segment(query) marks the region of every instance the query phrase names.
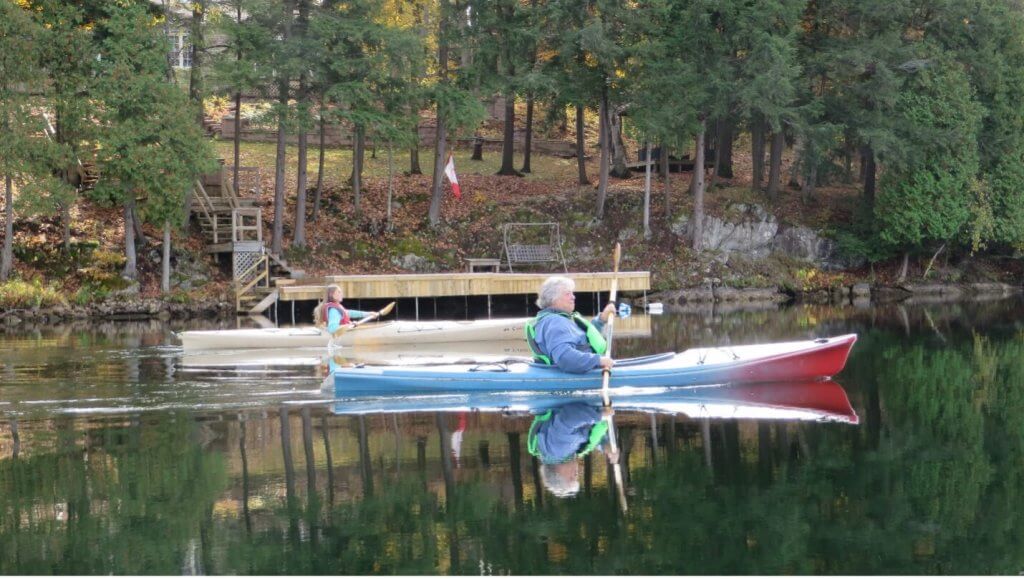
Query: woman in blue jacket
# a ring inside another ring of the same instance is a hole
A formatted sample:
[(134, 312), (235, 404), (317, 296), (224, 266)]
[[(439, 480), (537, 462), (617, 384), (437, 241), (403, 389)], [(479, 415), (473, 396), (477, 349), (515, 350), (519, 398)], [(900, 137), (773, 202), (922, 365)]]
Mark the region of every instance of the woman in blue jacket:
[(575, 311), (575, 283), (572, 279), (561, 276), (552, 276), (542, 283), (536, 303), (541, 310), (535, 318), (526, 324), (527, 341), (537, 361), (555, 366), (566, 372), (583, 373), (596, 368), (610, 369), (615, 362), (604, 354), (607, 350), (607, 344), (601, 332), (609, 317), (615, 313), (615, 304), (609, 303), (599, 315), (588, 321)]

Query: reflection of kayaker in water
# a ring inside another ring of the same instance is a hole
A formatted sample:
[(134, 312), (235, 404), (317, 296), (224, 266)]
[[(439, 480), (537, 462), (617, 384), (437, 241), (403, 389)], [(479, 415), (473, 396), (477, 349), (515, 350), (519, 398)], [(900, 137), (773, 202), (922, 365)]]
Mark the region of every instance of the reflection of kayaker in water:
[[(542, 483), (554, 496), (569, 497), (576, 495), (580, 488), (578, 459), (598, 448), (604, 449), (602, 445), (606, 442), (609, 422), (602, 419), (613, 414), (611, 407), (603, 409), (581, 402), (574, 402), (550, 410), (535, 417), (528, 434), (527, 443), (529, 452), (543, 463), (540, 470)], [(617, 454), (605, 451), (610, 462), (618, 461)]]

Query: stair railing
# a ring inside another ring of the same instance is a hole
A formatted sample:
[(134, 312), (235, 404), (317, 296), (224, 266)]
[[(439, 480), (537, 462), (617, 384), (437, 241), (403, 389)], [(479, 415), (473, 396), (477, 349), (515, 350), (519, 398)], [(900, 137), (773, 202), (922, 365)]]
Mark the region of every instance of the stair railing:
[(243, 298), (252, 292), (253, 288), (263, 280), (268, 280), (265, 287), (269, 287), (269, 262), (265, 253), (248, 268), (239, 274), (236, 279), (236, 283), (241, 283), (241, 281), (253, 276), (252, 279), (243, 285), (238, 286), (236, 290), (236, 311), (241, 311), (241, 302)]

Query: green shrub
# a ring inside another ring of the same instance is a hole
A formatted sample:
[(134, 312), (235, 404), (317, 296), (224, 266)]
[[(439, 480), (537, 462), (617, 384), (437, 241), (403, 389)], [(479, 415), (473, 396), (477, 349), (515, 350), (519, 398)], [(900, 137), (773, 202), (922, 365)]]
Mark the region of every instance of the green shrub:
[(44, 286), (37, 280), (28, 281), (18, 280), (11, 280), (0, 284), (0, 310), (25, 309), (40, 307), (50, 307), (61, 304), (66, 304), (66, 301), (58, 289), (50, 285)]
[(72, 302), (77, 305), (85, 305), (103, 300), (110, 294), (110, 290), (100, 285), (90, 283), (80, 287), (72, 297)]

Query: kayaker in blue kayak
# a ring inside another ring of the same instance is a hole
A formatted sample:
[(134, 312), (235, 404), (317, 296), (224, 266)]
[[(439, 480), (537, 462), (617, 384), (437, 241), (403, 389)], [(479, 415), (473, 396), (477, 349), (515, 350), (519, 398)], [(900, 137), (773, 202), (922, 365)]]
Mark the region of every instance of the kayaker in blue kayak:
[(596, 368), (610, 369), (614, 364), (612, 358), (603, 355), (607, 350), (607, 343), (601, 332), (609, 317), (615, 314), (616, 308), (614, 303), (609, 303), (600, 314), (591, 320), (587, 320), (575, 311), (575, 283), (572, 279), (561, 276), (551, 276), (541, 284), (536, 303), (541, 310), (536, 317), (526, 324), (526, 338), (536, 361), (557, 367), (566, 372), (583, 373)]
[(344, 296), (341, 287), (337, 285), (329, 285), (326, 289), (325, 301), (314, 310), (314, 318), (318, 327), (326, 327), (327, 332), (333, 334), (340, 328), (344, 326), (350, 326), (352, 320), (364, 318), (373, 313), (344, 308), (341, 304)]
[[(609, 424), (603, 417), (614, 414), (611, 408), (599, 408), (583, 402), (574, 402), (547, 411), (536, 416), (530, 428), (527, 439), (528, 451), (542, 462), (540, 471), (542, 483), (553, 494), (560, 497), (574, 496), (579, 490), (579, 463), (576, 459), (591, 453), (596, 447), (604, 450), (603, 445), (606, 441)], [(608, 459), (614, 462), (619, 458), (608, 451)]]

